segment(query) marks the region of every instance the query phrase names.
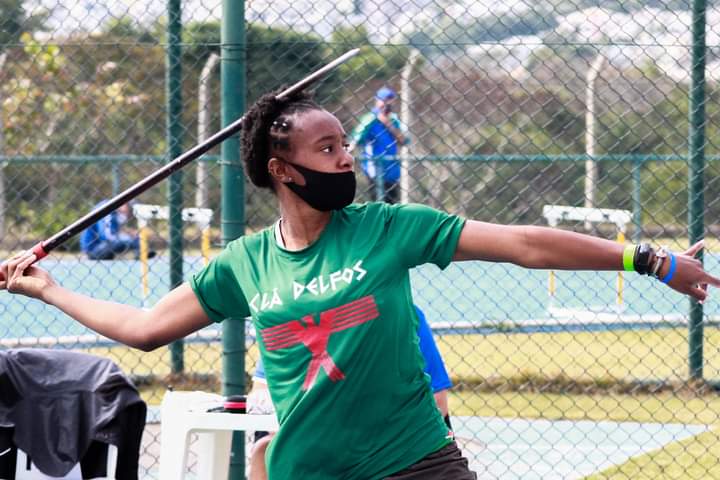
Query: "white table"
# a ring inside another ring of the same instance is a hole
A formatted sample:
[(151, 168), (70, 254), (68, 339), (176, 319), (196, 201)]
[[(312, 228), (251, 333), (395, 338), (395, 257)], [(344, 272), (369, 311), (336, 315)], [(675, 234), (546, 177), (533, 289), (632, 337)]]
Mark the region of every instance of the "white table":
[(223, 396), (204, 392), (166, 392), (161, 407), (161, 435), (160, 480), (183, 480), (186, 469), (190, 433), (198, 433), (198, 478), (205, 480), (227, 480), (228, 474), (233, 431), (277, 431), (279, 427), (275, 415), (255, 415), (214, 412), (207, 412), (211, 408), (223, 405)]

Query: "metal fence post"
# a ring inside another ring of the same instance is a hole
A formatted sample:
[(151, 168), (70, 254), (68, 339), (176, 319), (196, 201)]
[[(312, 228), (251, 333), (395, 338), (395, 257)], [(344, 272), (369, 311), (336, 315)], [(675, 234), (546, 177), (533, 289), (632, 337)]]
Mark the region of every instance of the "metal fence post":
[[(223, 0), (221, 39), (221, 56), (222, 126), (224, 127), (241, 116), (245, 108), (246, 83), (245, 78), (245, 6), (243, 0)], [(222, 181), (222, 238), (224, 244), (244, 234), (244, 195), (243, 172), (240, 155), (239, 139), (236, 135), (223, 142), (221, 149)], [(223, 323), (223, 390), (225, 395), (240, 394), (245, 393), (245, 338), (244, 319), (226, 319)], [(233, 447), (231, 456), (229, 478), (233, 480), (240, 480), (245, 478), (244, 432), (236, 432), (233, 436)]]
[[(605, 55), (599, 51), (588, 71), (586, 81), (586, 108), (585, 145), (587, 158), (585, 165), (584, 206), (587, 208), (592, 208), (596, 206), (596, 196), (598, 176), (598, 166), (595, 158), (597, 138), (595, 130), (596, 111), (595, 104), (595, 83), (605, 62)], [(591, 223), (586, 221), (585, 226), (585, 230), (591, 230)]]
[[(412, 92), (410, 84), (413, 69), (420, 56), (419, 49), (413, 48), (401, 74), (401, 122), (409, 131), (412, 120)], [(400, 149), (401, 169), (400, 195), (401, 203), (405, 204), (409, 203), (410, 181), (409, 150), (408, 145), (402, 145)]]
[[(5, 171), (6, 163), (2, 162), (0, 165), (0, 238), (4, 238), (5, 234), (6, 216), (7, 206), (5, 186)], [(0, 128), (0, 155), (5, 149), (3, 128)], [(8, 55), (4, 52), (0, 54), (0, 71), (1, 73)], [(4, 112), (0, 109), (0, 125), (4, 125)]]
[(111, 183), (112, 181), (112, 196), (116, 196), (120, 191), (121, 180), (120, 179), (120, 170), (121, 170), (119, 162), (112, 162), (111, 166), (112, 176)]
[[(202, 70), (199, 81), (198, 96), (198, 140), (202, 141), (210, 137), (211, 133), (210, 122), (211, 109), (210, 98), (211, 98), (209, 85), (213, 71), (220, 59), (219, 55), (213, 52), (209, 56)], [(208, 192), (209, 186), (208, 163), (204, 158), (200, 158), (196, 167), (196, 181), (195, 206), (201, 208), (208, 208)]]
[(632, 166), (632, 202), (633, 222), (634, 228), (632, 238), (634, 243), (640, 243), (642, 235), (642, 162), (639, 158), (633, 157)]
[[(706, 55), (705, 39), (706, 29), (706, 0), (693, 0), (692, 15), (692, 61), (689, 117), (689, 168), (688, 224), (690, 245), (704, 237), (704, 178), (705, 160), (704, 156), (705, 140), (705, 77)], [(703, 306), (691, 298), (689, 317), (689, 374), (691, 379), (703, 379)], [(702, 251), (698, 259), (703, 260)]]
[[(167, 124), (167, 152), (168, 160), (173, 159), (182, 154), (182, 80), (181, 47), (182, 20), (180, 0), (169, 0), (167, 6), (168, 19), (167, 34), (166, 72)], [(178, 171), (170, 177), (168, 189), (170, 250), (170, 288), (174, 288), (183, 282), (183, 256), (182, 207), (182, 171)], [(182, 339), (170, 344), (171, 360), (171, 369), (173, 373), (181, 373), (184, 369), (183, 351), (184, 347)]]
[(384, 201), (385, 195), (384, 174), (385, 176), (385, 165), (386, 161), (384, 157), (380, 156), (376, 156), (371, 160), (375, 166), (375, 176), (374, 180), (375, 190), (375, 197), (376, 201)]

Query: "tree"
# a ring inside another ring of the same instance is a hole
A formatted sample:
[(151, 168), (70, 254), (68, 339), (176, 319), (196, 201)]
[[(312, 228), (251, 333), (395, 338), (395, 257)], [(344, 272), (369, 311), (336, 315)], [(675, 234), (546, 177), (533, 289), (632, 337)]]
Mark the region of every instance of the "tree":
[[(44, 25), (48, 15), (46, 11), (32, 15), (27, 15), (22, 0), (0, 0), (0, 77), (3, 76), (3, 70), (7, 56), (7, 50), (9, 46), (18, 42), (23, 32), (33, 32), (44, 29)], [(5, 178), (5, 163), (0, 165), (0, 239), (5, 236), (6, 213)], [(0, 154), (5, 153), (4, 137), (0, 132)], [(3, 112), (0, 110), (0, 129), (3, 125)], [(0, 97), (0, 107), (2, 104), (2, 97)]]
[[(5, 126), (5, 147), (8, 154), (23, 155), (82, 154), (133, 152), (132, 139), (146, 133), (139, 118), (143, 115), (148, 98), (130, 81), (100, 70), (92, 81), (80, 81), (77, 67), (58, 45), (42, 45), (29, 34), (22, 34), (24, 55), (15, 60), (9, 80), (0, 85), (0, 95), (4, 98)], [(36, 235), (53, 234), (97, 201), (97, 181), (90, 175), (82, 175), (84, 167), (77, 167), (82, 174), (69, 176), (55, 163), (43, 169), (44, 176), (28, 172), (27, 167), (7, 167), (13, 176), (13, 190), (9, 192), (16, 220), (35, 220), (30, 226)]]
[(111, 17), (110, 21), (105, 24), (103, 30), (103, 36), (120, 40), (129, 40), (141, 43), (157, 43), (155, 36), (149, 29), (136, 26), (135, 22), (130, 17), (125, 17), (117, 18)]
[(0, 51), (5, 49), (9, 45), (17, 43), (24, 32), (30, 32), (43, 31), (45, 28), (45, 23), (48, 17), (48, 12), (42, 12), (28, 15), (23, 4), (24, 0), (0, 0)]

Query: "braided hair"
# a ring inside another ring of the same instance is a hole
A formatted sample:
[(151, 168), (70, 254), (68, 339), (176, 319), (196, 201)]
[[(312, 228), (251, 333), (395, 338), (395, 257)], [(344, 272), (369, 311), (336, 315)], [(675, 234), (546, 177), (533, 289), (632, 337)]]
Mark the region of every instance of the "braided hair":
[(278, 100), (276, 97), (281, 89), (262, 96), (253, 104), (244, 116), (241, 143), (245, 167), (247, 174), (254, 185), (265, 188), (274, 188), (271, 179), (267, 166), (273, 150), (290, 151), (289, 134), (293, 127), (293, 115), (301, 112), (323, 109), (312, 98), (311, 94), (301, 91)]

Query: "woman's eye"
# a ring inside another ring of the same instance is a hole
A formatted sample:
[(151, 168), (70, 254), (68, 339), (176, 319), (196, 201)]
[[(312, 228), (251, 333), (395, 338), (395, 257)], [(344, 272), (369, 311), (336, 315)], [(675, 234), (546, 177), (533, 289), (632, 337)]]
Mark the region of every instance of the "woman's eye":
[(332, 152), (333, 148), (332, 146), (327, 146), (322, 149), (323, 152), (330, 153)]
[(343, 143), (343, 149), (347, 152), (351, 151), (350, 150), (350, 145), (349, 143), (345, 143), (344, 145)]

